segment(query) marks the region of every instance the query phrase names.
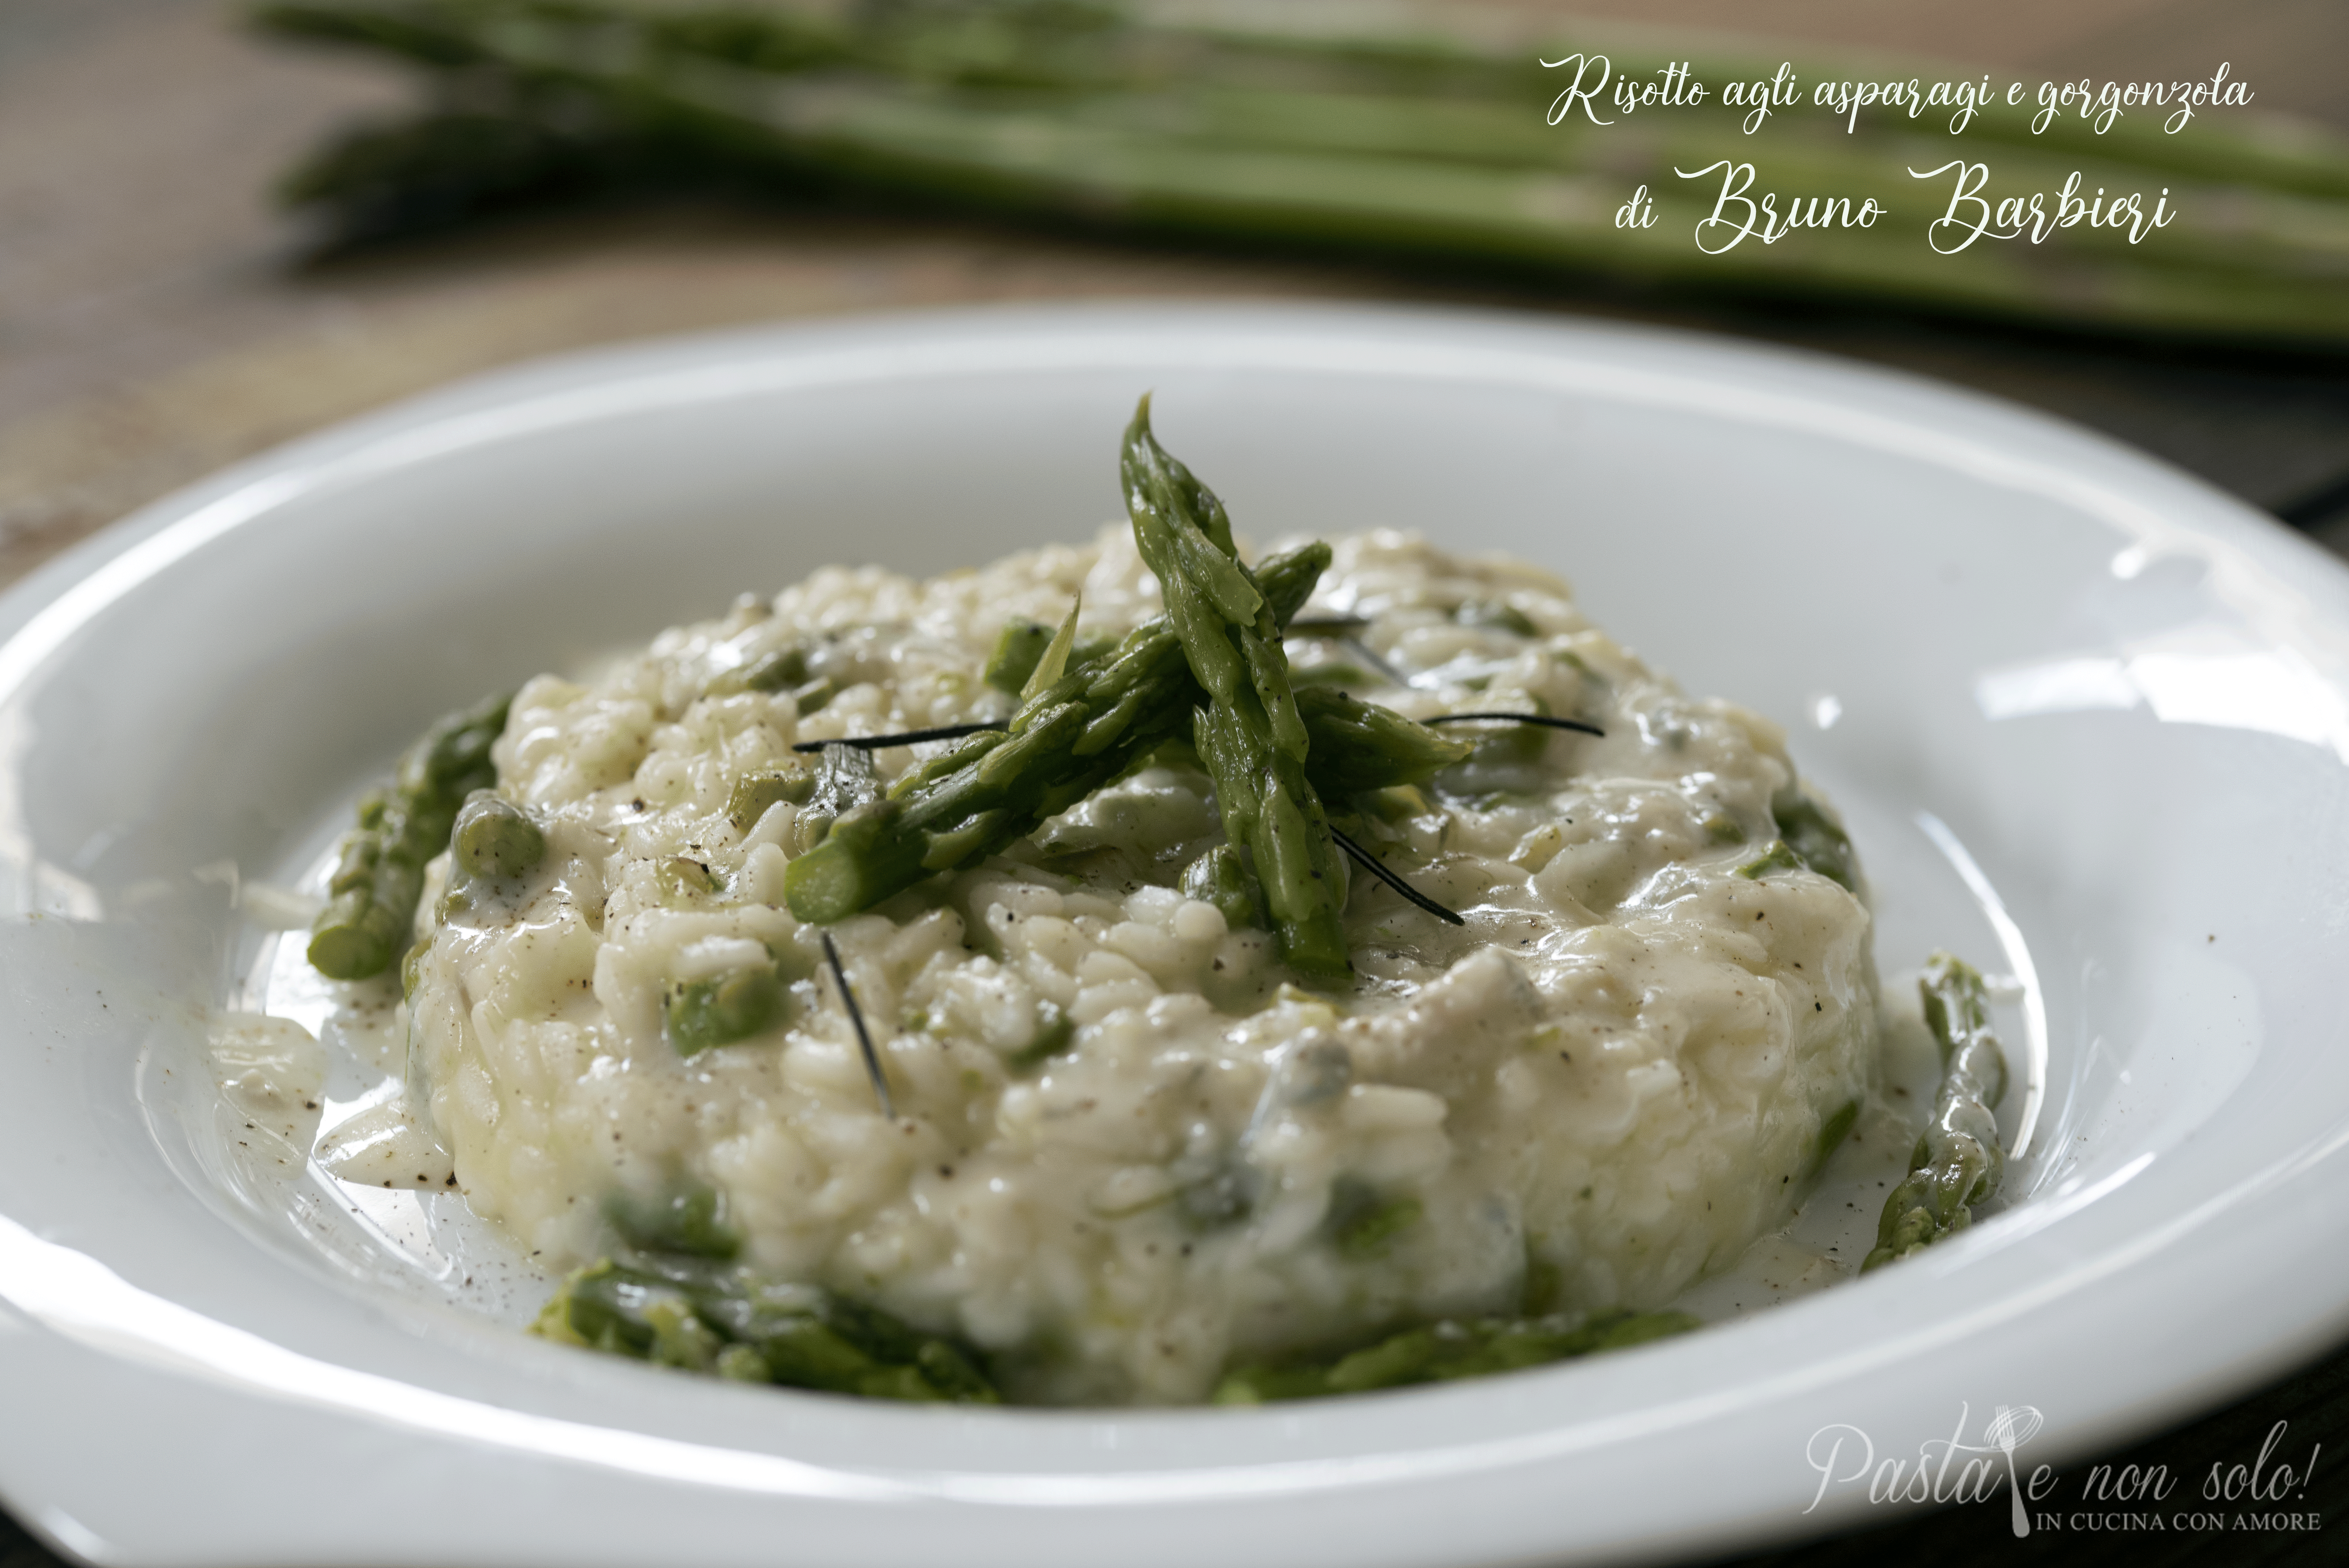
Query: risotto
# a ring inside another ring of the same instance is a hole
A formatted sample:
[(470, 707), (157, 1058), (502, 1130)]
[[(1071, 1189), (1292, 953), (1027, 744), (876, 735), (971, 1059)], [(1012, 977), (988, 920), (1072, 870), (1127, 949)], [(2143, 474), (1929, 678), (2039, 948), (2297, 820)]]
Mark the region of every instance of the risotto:
[[(834, 567), (574, 680), (542, 676), (520, 690), (493, 751), (497, 795), (537, 825), (544, 848), (524, 874), (452, 892), (440, 861), (409, 974), (412, 1063), (467, 1201), (557, 1265), (607, 1253), (612, 1214), (697, 1193), (762, 1276), (823, 1286), (978, 1349), (1011, 1396), (1039, 1402), (1169, 1403), (1206, 1398), (1225, 1367), (1457, 1315), (1655, 1308), (1785, 1221), (1872, 1083), (1877, 1042), (1869, 914), (1849, 867), (1785, 851), (1795, 820), (1841, 844), (1831, 819), (1797, 781), (1777, 726), (1726, 702), (1690, 698), (1581, 616), (1557, 578), (1514, 561), (1458, 558), (1397, 532), (1342, 539), (1287, 645), (1298, 685), (1340, 685), (1418, 720), (1475, 711), (1571, 716), (1603, 735), (1495, 723), (1445, 728), (1477, 748), (1423, 788), (1383, 789), (1361, 815), (1384, 864), (1464, 922), (1456, 927), (1357, 872), (1341, 904), (1350, 981), (1301, 985), (1268, 932), (1185, 890), (1185, 871), (1224, 837), (1199, 753), (1173, 739), (1015, 844), (819, 930), (791, 914), (785, 873), (823, 830), (834, 763), (864, 765), (883, 789), (946, 742), (827, 753), (811, 789), (762, 790), (810, 760), (793, 746), (1006, 719), (1017, 698), (987, 677), (1008, 617), (1052, 627), (1078, 603), (1077, 638), (1118, 637), (1162, 611), (1159, 585), (1123, 525), (1087, 546), (1047, 548), (928, 580)], [(692, 1009), (732, 1006), (744, 1033), (704, 1047)], [(870, 1031), (877, 1086), (846, 1001)]]

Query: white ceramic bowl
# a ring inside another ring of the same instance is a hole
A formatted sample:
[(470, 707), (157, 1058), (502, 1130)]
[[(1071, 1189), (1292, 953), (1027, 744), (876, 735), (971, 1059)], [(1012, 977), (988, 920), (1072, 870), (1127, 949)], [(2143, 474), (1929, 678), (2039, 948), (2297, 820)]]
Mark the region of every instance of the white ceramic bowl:
[[(814, 1563), (1472, 1565), (1751, 1544), (1866, 1517), (1865, 1481), (1820, 1481), (1814, 1434), (1841, 1423), (1888, 1457), (1982, 1429), (2000, 1404), (2040, 1411), (2022, 1467), (2075, 1457), (2238, 1388), (2319, 1346), (2349, 1321), (2349, 1074), (2338, 964), (2349, 896), (2349, 574), (2302, 541), (2146, 457), (2014, 408), (1889, 374), (1683, 336), (1507, 316), (1347, 309), (1116, 306), (957, 314), (733, 334), (554, 361), (471, 383), (292, 445), (152, 507), (34, 575), (0, 604), (0, 1496), (62, 1547), (119, 1563)], [(1114, 438), (1146, 387), (1163, 434), (1258, 536), (1393, 523), (1564, 568), (1594, 617), (1685, 681), (1789, 721), (1798, 758), (1845, 806), (1879, 894), (1878, 957), (1890, 973), (1949, 944), (2028, 981), (2008, 1032), (2044, 1088), (2001, 1215), (1901, 1267), (1660, 1346), (1482, 1383), (1251, 1411), (1103, 1413), (903, 1408), (713, 1384), (545, 1346), (413, 1287), (229, 1179), (212, 1150), (203, 1021), (242, 979), (254, 939), (226, 911), (224, 863), (279, 875), (316, 853), (337, 804), (436, 712), (844, 557), (923, 572), (1086, 531), (1116, 511)]]

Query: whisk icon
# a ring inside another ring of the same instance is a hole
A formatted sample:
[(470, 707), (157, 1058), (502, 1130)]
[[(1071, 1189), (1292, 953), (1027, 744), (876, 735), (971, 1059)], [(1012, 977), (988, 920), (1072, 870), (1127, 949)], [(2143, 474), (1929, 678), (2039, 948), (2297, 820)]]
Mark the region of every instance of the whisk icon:
[(1998, 1406), (1985, 1429), (1985, 1439), (2005, 1454), (2009, 1474), (2013, 1532), (2018, 1538), (2029, 1536), (2032, 1529), (2014, 1459), (2014, 1450), (2035, 1434), (2044, 1423), (2042, 1414), (2033, 1406)]

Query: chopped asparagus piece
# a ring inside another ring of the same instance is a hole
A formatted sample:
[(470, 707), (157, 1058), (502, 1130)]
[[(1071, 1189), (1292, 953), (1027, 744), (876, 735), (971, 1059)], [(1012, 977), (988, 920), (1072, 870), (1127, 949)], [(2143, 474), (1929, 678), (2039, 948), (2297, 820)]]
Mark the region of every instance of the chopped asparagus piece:
[(387, 969), (409, 948), (427, 862), (447, 847), (460, 805), (473, 790), (495, 786), (491, 748), (503, 729), (510, 696), (500, 696), (437, 721), (402, 758), (393, 788), (369, 795), (359, 806), (359, 829), (344, 838), (329, 886), (329, 903), (315, 922), (306, 956), (314, 966), (332, 979), (367, 979)]
[(759, 1036), (782, 1022), (788, 1009), (788, 993), (776, 968), (754, 964), (724, 974), (672, 986), (664, 1003), (664, 1026), (667, 1037), (680, 1057), (690, 1057), (704, 1050), (733, 1044)]
[(724, 1196), (713, 1188), (697, 1183), (681, 1183), (656, 1196), (647, 1197), (622, 1191), (615, 1193), (605, 1203), (605, 1216), (629, 1247), (644, 1252), (668, 1253), (723, 1261), (736, 1257), (741, 1239), (728, 1222)]
[(826, 676), (811, 681), (792, 691), (796, 714), (803, 719), (819, 712), (843, 689), (833, 677)]
[(1015, 696), (1019, 694), (1053, 638), (1053, 627), (1021, 618), (1006, 623), (983, 674), (986, 683), (993, 687)]
[(769, 652), (745, 665), (723, 673), (712, 680), (708, 690), (713, 695), (723, 696), (745, 691), (771, 694), (804, 686), (809, 678), (808, 653), (804, 647), (795, 645)]
[(1760, 857), (1740, 867), (1736, 874), (1750, 880), (1759, 880), (1772, 872), (1806, 869), (1805, 862), (1784, 840), (1773, 840)]
[(1817, 802), (1798, 788), (1788, 788), (1773, 797), (1772, 812), (1783, 844), (1804, 865), (1850, 891), (1857, 892), (1857, 863), (1847, 834), (1828, 818)]
[(1181, 889), (1186, 897), (1215, 906), (1223, 915), (1227, 928), (1234, 931), (1267, 928), (1261, 891), (1235, 847), (1223, 843), (1204, 852), (1187, 866), (1181, 880)]
[(1460, 605), (1454, 614), (1454, 620), (1461, 625), (1481, 629), (1503, 631), (1523, 637), (1537, 635), (1537, 628), (1523, 612), (1501, 601), (1470, 601)]
[(1030, 1070), (1054, 1056), (1067, 1050), (1074, 1038), (1074, 1024), (1057, 1004), (1046, 1000), (1038, 1006), (1038, 1033), (1009, 1058), (1007, 1064), (1015, 1074)]
[(456, 817), (450, 842), (455, 867), (466, 876), (492, 880), (515, 880), (536, 867), (543, 858), (546, 844), (540, 828), (520, 808), (488, 791), (475, 791)]
[(781, 800), (802, 806), (812, 799), (817, 783), (814, 772), (802, 769), (746, 774), (735, 782), (727, 808), (728, 820), (739, 833), (748, 832), (772, 806)]
[(1316, 789), (1325, 795), (1344, 795), (1425, 781), (1439, 770), (1465, 759), (1474, 748), (1471, 741), (1456, 740), (1382, 707), (1361, 701), (1329, 687), (1305, 687), (1295, 694), (1310, 741), (1305, 771)]
[(784, 1284), (673, 1256), (647, 1258), (639, 1268), (604, 1259), (568, 1276), (540, 1314), (531, 1331), (550, 1340), (741, 1380), (910, 1401), (994, 1403), (1000, 1398), (971, 1353), (948, 1340), (924, 1334), (888, 1314), (811, 1285)]
[(1816, 1171), (1824, 1166), (1849, 1134), (1857, 1120), (1860, 1109), (1860, 1102), (1855, 1099), (1843, 1105), (1823, 1123), (1816, 1142), (1812, 1170)]
[(1325, 1359), (1304, 1358), (1228, 1370), (1213, 1396), (1215, 1404), (1245, 1404), (1366, 1391), (1485, 1376), (1634, 1346), (1702, 1326), (1699, 1320), (1682, 1312), (1617, 1312), (1580, 1320), (1569, 1315), (1509, 1319), (1447, 1320), (1395, 1334), (1364, 1348)]
[(1418, 1200), (1406, 1198), (1376, 1203), (1348, 1219), (1338, 1230), (1334, 1238), (1340, 1254), (1351, 1261), (1362, 1262), (1384, 1257), (1395, 1237), (1418, 1223), (1423, 1211)]
[(1911, 1157), (1911, 1172), (1887, 1199), (1877, 1244), (1863, 1262), (1863, 1273), (1909, 1255), (1970, 1225), (1973, 1209), (1995, 1195), (2002, 1177), (2003, 1157), (1993, 1111), (2006, 1090), (2006, 1063), (1990, 1020), (1986, 992), (1980, 974), (1951, 955), (1940, 952), (1930, 961), (1920, 985), (1927, 1021), (1939, 1047), (1944, 1073), (1930, 1119)]

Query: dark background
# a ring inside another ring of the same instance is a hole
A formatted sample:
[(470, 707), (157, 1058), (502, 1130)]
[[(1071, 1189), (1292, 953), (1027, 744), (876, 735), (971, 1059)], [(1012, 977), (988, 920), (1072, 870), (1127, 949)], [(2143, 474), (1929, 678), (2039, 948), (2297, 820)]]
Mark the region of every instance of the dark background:
[[(2349, 359), (2271, 351), (2253, 353), (1834, 310), (1704, 304), (1616, 284), (1558, 284), (1216, 249), (1180, 249), (872, 208), (762, 209), (658, 201), (538, 215), (359, 252), (322, 254), (316, 235), (270, 209), (272, 178), (336, 123), (406, 101), (399, 81), (375, 67), (285, 52), (243, 37), (215, 0), (0, 0), (0, 585), (141, 502), (291, 436), (467, 373), (567, 347), (750, 321), (987, 301), (1116, 296), (1312, 297), (1454, 302), (1652, 321), (1792, 345), (1930, 374), (2030, 404), (2134, 443), (2349, 551)], [(1526, 0), (1516, 11), (1739, 30), (1798, 57), (1806, 45), (1914, 53), (2025, 77), (2199, 76), (2224, 59), (2256, 89), (2258, 107), (2349, 128), (2349, 5), (2338, 0), (1976, 0), (1964, 6), (1883, 0)], [(2288, 1452), (2327, 1447), (2299, 1510), (2329, 1515), (2327, 1534), (2011, 1536), (2003, 1498), (1750, 1561), (1773, 1564), (2349, 1562), (2349, 1356), (2337, 1355), (2213, 1416), (2098, 1462), (2164, 1462), (2185, 1480), (2165, 1513), (2189, 1500), (2214, 1460), (2248, 1460), (2276, 1420), (2289, 1421)], [(0, 1513), (0, 1568), (51, 1568), (56, 1560)], [(2067, 1473), (2058, 1495), (2077, 1499), (2085, 1464)]]

